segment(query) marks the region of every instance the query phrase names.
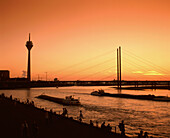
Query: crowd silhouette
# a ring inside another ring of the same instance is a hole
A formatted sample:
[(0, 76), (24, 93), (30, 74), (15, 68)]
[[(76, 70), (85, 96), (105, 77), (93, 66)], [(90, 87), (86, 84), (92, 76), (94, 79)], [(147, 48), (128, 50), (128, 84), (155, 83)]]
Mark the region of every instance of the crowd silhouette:
[[(29, 101), (29, 99), (28, 98), (25, 102), (21, 102), (18, 98), (13, 98), (11, 94), (10, 97), (6, 97), (3, 93), (0, 96), (0, 98), (6, 98), (10, 100), (14, 101), (14, 106), (18, 101), (18, 103), (25, 104), (27, 106), (31, 106), (39, 109), (40, 110), (44, 111), (44, 116), (45, 124), (48, 125), (52, 120), (52, 115), (60, 115), (61, 117), (65, 117), (71, 119), (73, 119), (73, 117), (68, 117), (68, 112), (67, 108), (63, 108), (63, 111), (61, 115), (60, 114), (60, 113), (58, 114), (51, 109), (48, 111), (43, 108), (39, 108), (35, 106), (34, 101)], [(39, 128), (38, 125), (34, 119), (34, 122), (30, 125), (29, 126), (27, 120), (25, 120), (21, 125), (21, 136), (24, 138), (28, 138), (28, 137), (30, 134), (32, 138), (36, 138), (38, 136), (38, 132)], [(96, 119), (95, 124), (95, 126), (93, 120), (90, 120), (89, 126), (99, 128), (100, 128), (107, 133), (113, 133), (111, 125), (108, 122), (107, 126), (105, 121), (101, 123), (101, 126), (99, 127), (99, 123)], [(124, 120), (123, 120), (118, 124), (120, 125), (117, 125), (120, 131), (122, 137), (125, 137), (125, 127)], [(144, 134), (142, 130), (141, 130), (137, 137), (140, 138), (149, 138), (148, 134), (146, 131)], [(83, 123), (83, 120), (84, 118), (82, 110), (80, 110), (79, 117), (78, 115), (77, 120), (81, 123)], [(115, 125), (115, 134), (117, 130)], [(150, 138), (153, 138), (151, 135)]]

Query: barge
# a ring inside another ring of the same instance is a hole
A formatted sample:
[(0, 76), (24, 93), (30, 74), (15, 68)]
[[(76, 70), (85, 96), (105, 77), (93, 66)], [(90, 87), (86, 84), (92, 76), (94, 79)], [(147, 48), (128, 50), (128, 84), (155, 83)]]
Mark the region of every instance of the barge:
[(136, 99), (145, 100), (160, 101), (166, 102), (170, 102), (170, 97), (166, 96), (161, 96), (149, 95), (151, 94), (147, 95), (138, 95), (124, 94), (115, 94), (105, 93), (103, 90), (101, 93), (101, 90), (97, 90), (99, 91), (94, 91), (90, 94), (96, 96), (105, 96), (112, 97), (125, 98)]
[(76, 99), (72, 96), (67, 96), (64, 98), (59, 98), (50, 96), (43, 94), (36, 97), (37, 98), (44, 99), (50, 101), (65, 105), (77, 105), (75, 106), (81, 105), (80, 100), (78, 99)]

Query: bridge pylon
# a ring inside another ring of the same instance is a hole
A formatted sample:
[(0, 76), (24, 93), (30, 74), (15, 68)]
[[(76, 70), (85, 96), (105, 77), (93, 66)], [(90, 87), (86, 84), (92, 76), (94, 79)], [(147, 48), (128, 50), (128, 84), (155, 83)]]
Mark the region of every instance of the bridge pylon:
[(121, 48), (120, 45), (118, 49), (117, 47), (117, 86), (120, 90), (121, 88)]

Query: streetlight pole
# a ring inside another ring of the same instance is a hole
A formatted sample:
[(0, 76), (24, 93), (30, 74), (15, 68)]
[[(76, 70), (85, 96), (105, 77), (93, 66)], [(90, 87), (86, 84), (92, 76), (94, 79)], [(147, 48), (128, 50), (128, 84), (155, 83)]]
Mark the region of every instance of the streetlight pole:
[(47, 72), (45, 72), (46, 74), (46, 82), (47, 80)]

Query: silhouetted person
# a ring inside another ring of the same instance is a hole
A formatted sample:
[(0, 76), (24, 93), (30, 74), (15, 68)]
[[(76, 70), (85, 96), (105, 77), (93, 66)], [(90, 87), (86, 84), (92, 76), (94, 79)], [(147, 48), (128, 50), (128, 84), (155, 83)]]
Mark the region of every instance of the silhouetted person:
[(108, 133), (109, 132), (111, 132), (112, 128), (109, 123), (107, 126)]
[(23, 125), (22, 123), (22, 127), (23, 135), (22, 133), (23, 137), (24, 138), (28, 138), (28, 125), (26, 121), (24, 121)]
[(12, 100), (12, 95), (10, 95), (10, 100)]
[(1, 97), (4, 98), (5, 96), (4, 92), (3, 94), (2, 92)]
[(63, 112), (64, 113), (60, 114), (64, 116), (65, 114), (65, 108), (63, 108)]
[(65, 109), (65, 113), (67, 116), (68, 118), (68, 112), (66, 108)]
[(143, 138), (143, 132), (142, 129), (138, 135), (138, 138)]
[(119, 128), (121, 132), (121, 135), (125, 135), (125, 129), (124, 122), (123, 119), (121, 123), (119, 123)]
[(117, 129), (115, 125), (115, 132), (116, 134), (116, 129)]
[(27, 104), (29, 104), (29, 99), (27, 99)]
[(93, 123), (91, 119), (90, 121), (90, 125), (93, 126)]
[(80, 112), (80, 118), (83, 118), (83, 115), (81, 109)]
[(148, 134), (149, 133), (145, 132), (143, 138), (148, 138)]
[(98, 127), (98, 121), (96, 121), (96, 127)]
[(34, 101), (33, 102), (32, 100), (31, 105), (34, 106)]
[(101, 125), (101, 128), (104, 129), (106, 128), (105, 124), (105, 120)]
[(63, 108), (63, 112), (62, 115), (65, 116), (67, 115), (68, 117), (68, 112), (66, 108)]

